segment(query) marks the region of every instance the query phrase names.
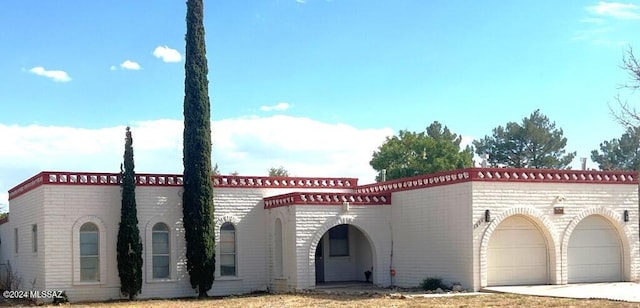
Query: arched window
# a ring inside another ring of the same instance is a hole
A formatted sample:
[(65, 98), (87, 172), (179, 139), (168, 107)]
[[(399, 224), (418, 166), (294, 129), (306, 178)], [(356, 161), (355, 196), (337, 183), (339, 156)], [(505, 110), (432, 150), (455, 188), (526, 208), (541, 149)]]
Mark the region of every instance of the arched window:
[(220, 276), (236, 276), (236, 234), (234, 224), (227, 222), (221, 226), (220, 231), (220, 266)]
[(80, 281), (100, 281), (99, 272), (100, 274), (99, 265), (99, 230), (95, 223), (87, 222), (82, 225), (79, 232), (80, 238)]
[(160, 279), (169, 278), (170, 271), (169, 267), (170, 263), (169, 227), (164, 223), (156, 223), (152, 229), (152, 253), (153, 279)]

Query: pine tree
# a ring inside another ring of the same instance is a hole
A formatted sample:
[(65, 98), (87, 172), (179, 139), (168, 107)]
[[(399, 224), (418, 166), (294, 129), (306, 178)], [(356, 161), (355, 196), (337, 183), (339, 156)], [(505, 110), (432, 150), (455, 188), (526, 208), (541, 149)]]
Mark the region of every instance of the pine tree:
[(521, 123), (509, 122), (504, 126), (495, 127), (491, 136), (487, 135), (482, 139), (476, 140), (472, 142), (476, 149), (478, 155), (489, 154), (488, 162), (494, 167), (499, 166), (504, 166), (515, 168), (558, 169), (568, 169), (577, 152), (567, 153), (565, 149), (567, 141), (561, 128), (556, 128), (555, 123), (537, 109), (528, 117), (523, 118)]
[(117, 263), (119, 275), (121, 283), (121, 292), (131, 300), (141, 291), (142, 285), (142, 245), (139, 232), (136, 206), (135, 187), (134, 155), (132, 146), (133, 141), (130, 129), (127, 126), (126, 131), (124, 158), (124, 170), (120, 169), (122, 178), (121, 189), (122, 200), (121, 205), (121, 220), (119, 225), (117, 245)]
[(203, 0), (188, 0), (186, 21), (187, 25), (186, 44), (184, 117), (183, 150), (184, 175), (183, 210), (183, 219), (187, 249), (187, 269), (189, 273), (191, 286), (198, 291), (199, 297), (206, 297), (213, 283), (215, 266), (214, 229), (213, 220), (213, 193), (211, 177), (211, 144), (210, 105), (208, 93), (207, 65), (203, 19)]

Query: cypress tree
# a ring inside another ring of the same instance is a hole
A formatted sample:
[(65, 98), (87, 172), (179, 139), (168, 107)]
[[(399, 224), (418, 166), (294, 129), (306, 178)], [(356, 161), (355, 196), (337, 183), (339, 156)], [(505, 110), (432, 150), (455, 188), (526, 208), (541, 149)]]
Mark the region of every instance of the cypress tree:
[(121, 165), (121, 178), (122, 176), (121, 191), (122, 198), (121, 207), (121, 219), (119, 226), (117, 244), (117, 263), (119, 275), (121, 283), (121, 292), (131, 300), (141, 291), (142, 283), (142, 245), (139, 232), (136, 206), (135, 189), (134, 155), (132, 145), (133, 141), (130, 129), (127, 126), (126, 131), (124, 158), (124, 171)]
[(187, 266), (192, 287), (197, 291), (200, 297), (207, 297), (207, 291), (212, 287), (214, 278), (215, 258), (213, 214), (213, 193), (211, 177), (211, 143), (210, 104), (208, 92), (208, 69), (205, 49), (205, 37), (203, 21), (203, 0), (188, 0), (186, 20), (187, 25), (186, 42), (184, 117), (183, 148), (184, 179), (183, 186), (183, 221), (185, 230)]

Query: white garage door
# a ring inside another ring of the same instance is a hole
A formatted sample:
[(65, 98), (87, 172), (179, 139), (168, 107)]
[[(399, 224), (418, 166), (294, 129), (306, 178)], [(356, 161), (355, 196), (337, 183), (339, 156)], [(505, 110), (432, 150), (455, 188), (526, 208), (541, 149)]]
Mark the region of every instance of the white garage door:
[(514, 216), (503, 220), (491, 236), (487, 253), (487, 282), (489, 286), (510, 285), (549, 284), (547, 247), (545, 239), (538, 228), (526, 218), (521, 216)]
[(599, 216), (593, 215), (585, 218), (575, 228), (570, 238), (568, 250), (568, 283), (591, 282), (603, 282), (622, 281), (622, 258), (620, 241), (617, 233), (609, 222)]

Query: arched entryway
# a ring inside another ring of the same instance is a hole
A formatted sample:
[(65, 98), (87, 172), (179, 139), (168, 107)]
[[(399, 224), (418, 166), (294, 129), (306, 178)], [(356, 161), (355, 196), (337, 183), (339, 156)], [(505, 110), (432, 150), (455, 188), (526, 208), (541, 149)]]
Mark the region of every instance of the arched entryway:
[(523, 215), (514, 215), (503, 220), (496, 228), (490, 238), (487, 250), (487, 286), (514, 285), (543, 284), (548, 284), (550, 280), (549, 267), (549, 246), (542, 231), (532, 220)]
[(590, 215), (580, 221), (571, 234), (569, 240), (567, 256), (568, 276), (568, 283), (595, 282), (606, 282), (623, 281), (623, 252), (620, 238), (618, 233), (612, 224), (603, 217), (599, 215)]
[[(366, 276), (365, 272), (373, 270), (373, 264), (374, 260), (372, 252), (372, 246), (367, 237), (360, 229), (353, 225), (347, 224), (341, 224), (331, 228), (323, 234), (316, 247), (314, 255), (316, 284), (321, 283), (356, 281), (366, 281)], [(373, 279), (373, 275), (369, 274), (371, 283)]]

